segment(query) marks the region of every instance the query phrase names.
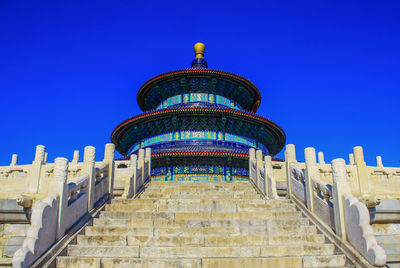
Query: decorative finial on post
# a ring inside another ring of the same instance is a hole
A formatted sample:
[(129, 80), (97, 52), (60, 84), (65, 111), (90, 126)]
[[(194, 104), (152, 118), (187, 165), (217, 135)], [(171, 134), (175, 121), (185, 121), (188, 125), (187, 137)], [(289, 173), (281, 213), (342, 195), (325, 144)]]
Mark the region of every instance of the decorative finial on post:
[(199, 42), (195, 44), (194, 47), (195, 54), (195, 58), (204, 58), (205, 45), (202, 43)]
[(195, 57), (195, 58), (192, 63), (191, 68), (192, 69), (207, 69), (208, 67), (207, 61), (204, 58), (205, 45), (202, 43), (197, 43), (194, 45)]

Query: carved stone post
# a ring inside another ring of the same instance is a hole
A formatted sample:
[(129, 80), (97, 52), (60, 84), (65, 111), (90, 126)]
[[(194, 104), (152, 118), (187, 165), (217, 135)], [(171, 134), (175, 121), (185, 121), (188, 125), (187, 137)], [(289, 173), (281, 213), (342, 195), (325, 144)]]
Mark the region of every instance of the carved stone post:
[(43, 164), (46, 164), (48, 159), (48, 154), (46, 151), (45, 153), (43, 161)]
[(151, 148), (146, 148), (145, 151), (145, 158), (144, 163), (146, 168), (145, 169), (145, 173), (143, 178), (144, 180), (144, 182), (150, 180), (151, 180)]
[(324, 157), (324, 153), (322, 152), (318, 152), (318, 160), (319, 164), (325, 164)]
[(129, 174), (128, 180), (125, 183), (123, 198), (132, 198), (136, 192), (136, 186), (135, 188), (136, 182), (137, 162), (137, 155), (131, 154), (133, 155), (130, 155)]
[(257, 178), (257, 174), (254, 174), (253, 167), (253, 163), (256, 162), (255, 154), (256, 156), (255, 150), (254, 148), (250, 148), (249, 151), (249, 179), (256, 183), (255, 179)]
[(273, 188), (274, 186), (276, 190), (276, 185), (274, 184), (270, 178), (274, 177), (273, 176), (272, 163), (272, 157), (269, 155), (268, 155), (264, 157), (264, 162), (265, 180), (265, 193), (267, 198), (269, 199), (273, 199), (274, 197), (273, 192), (272, 194)]
[(12, 155), (12, 159), (10, 165), (11, 166), (16, 166), (18, 163), (18, 154), (14, 154)]
[(366, 164), (364, 161), (363, 148), (360, 146), (358, 146), (353, 148), (354, 157), (355, 159), (355, 163), (357, 170), (357, 175), (359, 190), (360, 196), (364, 195), (369, 193), (369, 184), (368, 179), (369, 181), (369, 176), (367, 170)]
[(109, 188), (109, 192), (111, 196), (113, 195), (114, 179), (114, 169), (115, 171), (114, 163), (115, 149), (115, 145), (112, 143), (107, 143), (105, 146), (104, 162), (108, 163), (109, 167), (108, 168)]
[(68, 187), (67, 183), (68, 167), (68, 160), (65, 158), (59, 157), (55, 159), (54, 166), (54, 176), (51, 186), (52, 192), (59, 195), (59, 203), (58, 214), (57, 231), (56, 238), (58, 239), (62, 238), (65, 233), (66, 229), (65, 217), (67, 217), (66, 212), (68, 205)]
[(382, 161), (382, 157), (380, 156), (376, 156), (377, 167), (384, 167)]
[(73, 158), (72, 163), (74, 164), (78, 164), (80, 155), (80, 152), (77, 150), (75, 150), (73, 154)]
[(288, 198), (291, 194), (291, 186), (290, 169), (290, 165), (297, 162), (296, 159), (295, 145), (293, 144), (288, 144), (287, 146), (286, 144), (285, 157), (286, 176), (287, 180), (287, 196)]
[(30, 192), (34, 193), (38, 193), (39, 191), (40, 186), (41, 182), (40, 181), (42, 165), (43, 165), (45, 156), (45, 146), (41, 145), (37, 145), (36, 147), (35, 158), (33, 162), (32, 163), (32, 170), (30, 175), (32, 182), (31, 180), (30, 188)]
[(84, 155), (83, 166), (82, 170), (84, 174), (88, 174), (89, 178), (88, 187), (88, 211), (90, 211), (93, 207), (96, 200), (95, 199), (95, 183), (96, 179), (95, 164), (95, 157), (96, 151), (95, 147), (91, 146), (86, 146), (84, 150)]
[(135, 195), (143, 183), (144, 181), (144, 157), (145, 153), (144, 149), (139, 149), (138, 153), (137, 166), (137, 176), (139, 176), (139, 178), (138, 178), (135, 190), (136, 192), (135, 191)]
[(305, 149), (305, 162), (306, 166), (305, 173), (305, 181), (306, 201), (307, 207), (310, 211), (314, 211), (313, 202), (313, 193), (312, 182), (312, 178), (319, 178), (319, 172), (318, 167), (316, 162), (316, 158), (315, 149), (311, 147), (309, 147)]
[[(257, 184), (258, 188), (262, 190), (265, 194), (265, 189), (261, 189), (260, 184), (261, 178), (260, 174), (262, 169), (264, 169), (263, 156), (263, 154), (261, 150), (257, 150), (256, 153), (256, 160), (257, 166), (256, 164), (257, 178)], [(264, 182), (265, 180), (265, 170), (264, 172)]]
[(350, 193), (350, 188), (349, 183), (347, 179), (345, 160), (340, 158), (338, 159), (334, 159), (331, 164), (332, 166), (332, 173), (334, 185), (332, 191), (333, 198), (334, 210), (335, 230), (337, 234), (342, 237), (342, 239), (346, 240), (345, 220), (344, 215), (344, 195)]
[(351, 153), (349, 155), (349, 164), (351, 165), (355, 165), (354, 155), (355, 154)]

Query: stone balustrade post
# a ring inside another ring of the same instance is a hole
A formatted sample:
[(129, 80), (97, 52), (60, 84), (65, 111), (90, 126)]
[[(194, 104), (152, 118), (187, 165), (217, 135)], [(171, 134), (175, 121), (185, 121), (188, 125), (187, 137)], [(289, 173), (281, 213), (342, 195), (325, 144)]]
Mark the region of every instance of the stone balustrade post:
[(272, 188), (273, 186), (269, 179), (271, 177), (273, 177), (272, 162), (272, 157), (269, 155), (268, 155), (264, 157), (264, 162), (265, 180), (265, 192), (266, 196), (268, 199), (273, 198), (272, 194), (271, 194), (273, 189)]
[(355, 154), (351, 153), (349, 155), (349, 164), (351, 165), (355, 165), (354, 155)]
[(357, 146), (353, 148), (353, 150), (354, 158), (357, 171), (357, 176), (359, 191), (360, 196), (364, 195), (369, 193), (369, 177), (365, 161), (364, 160), (363, 148), (361, 146)]
[(345, 220), (344, 207), (344, 195), (351, 193), (350, 185), (347, 179), (346, 167), (345, 160), (340, 158), (338, 159), (334, 159), (331, 164), (332, 166), (332, 172), (333, 180), (334, 184), (332, 188), (333, 205), (334, 212), (335, 228), (336, 234), (340, 236), (342, 239), (346, 240)]
[(319, 178), (319, 172), (317, 164), (316, 159), (315, 149), (312, 147), (308, 147), (304, 150), (305, 154), (305, 163), (306, 167), (305, 172), (305, 183), (306, 201), (307, 207), (310, 211), (314, 212), (313, 199), (313, 194), (312, 179), (315, 178)]
[(30, 176), (31, 181), (32, 180), (30, 184), (29, 189), (31, 193), (38, 193), (41, 185), (41, 175), (42, 165), (44, 164), (45, 154), (45, 146), (41, 145), (37, 145), (36, 147), (35, 158), (33, 162), (32, 163), (32, 168)]
[(51, 192), (59, 195), (58, 219), (57, 224), (57, 229), (56, 238), (59, 239), (63, 237), (65, 233), (66, 229), (65, 217), (68, 216), (65, 212), (68, 206), (68, 187), (67, 183), (68, 169), (68, 160), (65, 158), (59, 157), (54, 160), (54, 177), (51, 184)]
[(115, 164), (114, 166), (115, 149), (115, 145), (112, 143), (107, 143), (105, 146), (104, 160), (103, 161), (109, 164), (108, 168), (109, 188), (109, 193), (112, 197), (113, 196), (114, 182)]
[(123, 198), (132, 198), (136, 192), (136, 182), (137, 162), (137, 155), (133, 154), (130, 156), (129, 171), (128, 169), (129, 175), (128, 180), (126, 180), (124, 188), (124, 191)]
[(318, 152), (318, 160), (319, 164), (325, 165), (323, 164), (325, 164), (324, 157), (324, 153), (322, 152)]
[[(260, 187), (260, 179), (261, 181), (260, 174), (261, 170), (264, 169), (263, 156), (263, 152), (260, 150), (256, 150), (256, 162), (257, 180), (257, 185), (259, 189)], [(265, 193), (264, 189), (260, 189)], [(264, 173), (265, 175), (265, 170)]]
[[(138, 190), (143, 183), (144, 181), (144, 162), (145, 150), (143, 149), (139, 149), (138, 153), (137, 164), (137, 172), (140, 172), (139, 177), (140, 175), (140, 180), (136, 186), (135, 191), (139, 191)], [(136, 195), (136, 192), (135, 193)]]
[(151, 148), (146, 148), (145, 151), (145, 158), (144, 162), (146, 167), (146, 173), (144, 178), (144, 181), (150, 180), (151, 178)]
[(47, 164), (48, 158), (48, 154), (46, 151), (45, 153), (43, 161), (43, 164)]
[(96, 151), (95, 147), (91, 146), (86, 146), (84, 150), (83, 168), (82, 169), (83, 173), (88, 175), (89, 179), (88, 186), (88, 211), (90, 211), (93, 207), (96, 200), (95, 199), (95, 184), (96, 180), (95, 163), (95, 159)]
[(36, 164), (38, 163), (43, 164), (43, 163), (45, 156), (45, 146), (41, 145), (37, 145), (36, 148), (35, 154), (35, 158), (33, 162), (32, 163), (32, 164)]
[(12, 159), (10, 165), (10, 166), (14, 166), (18, 165), (18, 154), (14, 154), (12, 155)]
[(377, 167), (384, 167), (382, 161), (382, 157), (380, 156), (376, 156)]
[(78, 164), (80, 156), (80, 152), (77, 150), (75, 150), (73, 154), (73, 156), (72, 163), (74, 164)]
[(286, 170), (287, 186), (287, 196), (288, 198), (291, 194), (291, 191), (290, 164), (295, 163), (297, 163), (296, 157), (295, 146), (294, 144), (288, 144), (286, 145), (285, 156), (285, 166)]
[(252, 162), (255, 161), (256, 161), (256, 153), (254, 148), (250, 148), (249, 151), (249, 179), (250, 179), (254, 181), (254, 178), (257, 178), (257, 175), (255, 174), (253, 174)]

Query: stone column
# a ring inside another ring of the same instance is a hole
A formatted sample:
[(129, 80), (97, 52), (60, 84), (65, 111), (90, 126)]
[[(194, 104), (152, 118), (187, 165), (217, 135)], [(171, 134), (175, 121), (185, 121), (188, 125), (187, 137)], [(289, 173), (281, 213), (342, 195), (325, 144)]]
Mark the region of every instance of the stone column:
[(366, 164), (364, 161), (363, 148), (360, 146), (358, 146), (353, 148), (355, 163), (357, 171), (357, 176), (360, 196), (364, 195), (369, 193), (369, 177), (367, 169)]
[(291, 194), (291, 187), (290, 168), (290, 164), (295, 163), (297, 163), (296, 158), (295, 145), (293, 144), (288, 144), (287, 146), (286, 144), (285, 157), (286, 176), (287, 180), (287, 196), (288, 198)]
[(324, 157), (324, 153), (322, 152), (318, 152), (318, 160), (319, 164), (325, 164)]
[(382, 161), (382, 157), (380, 156), (376, 156), (377, 167), (384, 167)]
[(136, 182), (137, 162), (137, 155), (133, 154), (131, 155), (130, 156), (129, 171), (128, 179), (125, 183), (124, 190), (123, 198), (132, 198), (136, 192)]
[(74, 164), (78, 164), (80, 155), (80, 152), (77, 150), (75, 150), (73, 154), (73, 158), (72, 163)]
[(108, 191), (111, 196), (113, 196), (114, 178), (115, 169), (114, 164), (115, 149), (115, 145), (112, 143), (107, 143), (105, 146), (105, 151), (103, 163), (104, 162), (108, 163), (108, 173), (109, 185), (109, 189)]
[(14, 154), (12, 155), (12, 159), (10, 165), (11, 166), (16, 166), (18, 163), (18, 154)]
[(95, 147), (91, 146), (86, 146), (84, 150), (83, 168), (82, 169), (83, 173), (88, 175), (89, 179), (88, 186), (88, 211), (90, 211), (93, 207), (96, 200), (95, 199), (95, 184), (96, 180), (95, 163), (95, 157), (96, 151)]
[(332, 190), (334, 209), (335, 231), (342, 239), (346, 240), (345, 220), (344, 215), (344, 195), (351, 193), (350, 185), (347, 179), (345, 160), (340, 158), (338, 159), (334, 159), (331, 164), (332, 166), (332, 173), (334, 185)]
[(319, 178), (319, 172), (318, 167), (316, 162), (316, 158), (315, 149), (311, 147), (309, 147), (305, 149), (305, 162), (306, 166), (305, 173), (305, 181), (306, 201), (307, 207), (310, 211), (314, 211), (313, 204), (313, 193), (312, 182), (312, 178)]
[(66, 211), (68, 207), (68, 187), (67, 183), (68, 167), (68, 160), (65, 158), (59, 157), (55, 159), (54, 166), (54, 177), (51, 184), (51, 192), (59, 195), (58, 221), (57, 224), (57, 232), (56, 236), (57, 240), (63, 237), (66, 230), (66, 226), (65, 217), (67, 217)]
[(32, 167), (31, 174), (29, 174), (31, 180), (30, 187), (30, 192), (33, 193), (38, 193), (41, 186), (41, 171), (45, 156), (45, 146), (41, 145), (37, 145), (36, 147), (35, 158), (33, 162), (32, 163)]

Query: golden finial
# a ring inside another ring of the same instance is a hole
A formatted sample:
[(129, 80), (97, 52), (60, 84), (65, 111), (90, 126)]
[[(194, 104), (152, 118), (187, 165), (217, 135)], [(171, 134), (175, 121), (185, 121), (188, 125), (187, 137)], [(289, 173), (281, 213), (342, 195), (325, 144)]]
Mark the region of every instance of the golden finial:
[(194, 45), (195, 57), (196, 58), (204, 58), (205, 45), (204, 44), (199, 42)]

